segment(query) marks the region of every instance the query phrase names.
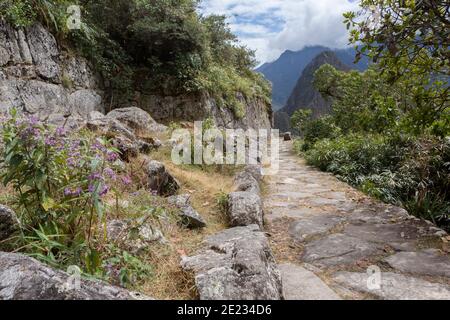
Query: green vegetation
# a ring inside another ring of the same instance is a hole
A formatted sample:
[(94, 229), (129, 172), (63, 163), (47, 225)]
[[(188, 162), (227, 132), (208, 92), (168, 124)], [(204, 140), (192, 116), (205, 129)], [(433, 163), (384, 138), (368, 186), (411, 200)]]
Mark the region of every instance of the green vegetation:
[[(237, 39), (231, 32), (223, 16), (199, 16), (196, 10), (198, 0), (124, 0), (112, 1), (106, 0), (90, 1), (28, 0), (9, 0), (0, 4), (0, 15), (16, 26), (28, 26), (38, 19), (50, 27), (60, 39), (89, 59), (107, 82), (107, 91), (112, 103), (116, 105), (126, 104), (136, 90), (167, 95), (174, 95), (207, 91), (216, 99), (219, 105), (231, 108), (238, 117), (244, 116), (243, 100), (238, 97), (238, 93), (242, 94), (244, 99), (263, 99), (270, 106), (270, 85), (263, 77), (251, 71), (255, 65), (254, 52), (238, 44)], [(68, 5), (78, 4), (81, 9), (81, 28), (77, 30), (69, 30), (66, 25), (69, 15), (67, 11)]]
[(119, 157), (117, 150), (109, 146), (108, 141), (98, 138), (87, 132), (81, 132), (75, 136), (66, 133), (64, 129), (47, 127), (34, 118), (19, 118), (14, 109), (10, 118), (4, 119), (2, 133), (4, 147), (1, 164), (3, 185), (14, 190), (11, 200), (21, 222), (21, 229), (18, 235), (9, 241), (9, 246), (56, 267), (63, 268), (73, 265), (78, 265), (83, 273), (100, 278), (110, 278), (109, 269), (116, 268), (121, 285), (127, 285), (140, 279), (141, 275), (148, 274), (150, 267), (136, 257), (114, 245), (104, 243), (104, 234), (106, 226), (105, 197), (111, 195), (117, 199), (130, 183), (130, 177), (116, 164)]
[[(450, 227), (450, 117), (448, 82), (449, 69), (448, 5), (441, 1), (432, 2), (426, 1), (377, 1), (361, 1), (362, 13), (345, 13), (347, 27), (352, 27), (351, 42), (360, 43), (357, 59), (363, 54), (367, 54), (375, 62), (366, 72), (360, 73), (356, 71), (341, 72), (329, 65), (324, 65), (316, 72), (314, 84), (321, 94), (332, 101), (332, 115), (313, 120), (308, 114), (295, 114), (292, 120), (295, 127), (299, 128), (303, 139), (296, 142), (296, 150), (304, 155), (308, 162), (324, 170), (334, 173), (341, 179), (369, 194), (390, 203), (402, 205), (411, 213), (423, 218), (430, 219), (446, 228)], [(368, 10), (381, 12), (381, 20), (374, 24), (371, 17), (360, 20)]]

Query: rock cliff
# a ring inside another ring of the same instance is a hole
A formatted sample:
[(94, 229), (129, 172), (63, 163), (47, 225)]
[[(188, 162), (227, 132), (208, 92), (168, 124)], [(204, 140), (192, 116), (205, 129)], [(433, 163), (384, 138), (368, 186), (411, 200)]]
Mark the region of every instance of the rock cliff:
[[(115, 107), (103, 102), (105, 98), (102, 78), (95, 73), (87, 60), (62, 47), (51, 33), (39, 23), (24, 29), (16, 29), (0, 19), (0, 112), (4, 113), (13, 107), (23, 112), (36, 115), (41, 119), (57, 124), (67, 122), (68, 117), (78, 121), (86, 120), (92, 111), (104, 112)], [(206, 93), (177, 96), (167, 96), (163, 97), (146, 92), (138, 92), (136, 101), (130, 103), (147, 111), (158, 121), (168, 122), (174, 120), (192, 121), (212, 118), (218, 126), (229, 128), (267, 128), (271, 126), (272, 117), (271, 108), (262, 101), (250, 101), (238, 95), (238, 99), (246, 106), (246, 115), (239, 119), (234, 116), (232, 110), (219, 107), (215, 101)]]

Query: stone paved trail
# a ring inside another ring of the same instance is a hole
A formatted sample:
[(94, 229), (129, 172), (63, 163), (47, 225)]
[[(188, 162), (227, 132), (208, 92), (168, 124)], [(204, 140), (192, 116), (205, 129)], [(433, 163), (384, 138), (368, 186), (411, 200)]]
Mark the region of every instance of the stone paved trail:
[(277, 175), (265, 176), (266, 188), (264, 197), (266, 229), (270, 237), (271, 244), (282, 274), (286, 299), (450, 299), (450, 258), (448, 254), (448, 235), (431, 224), (408, 215), (406, 211), (400, 208), (381, 203), (364, 195), (331, 175), (307, 166), (304, 161), (292, 152), (292, 142), (282, 142), (280, 153), (280, 169)]

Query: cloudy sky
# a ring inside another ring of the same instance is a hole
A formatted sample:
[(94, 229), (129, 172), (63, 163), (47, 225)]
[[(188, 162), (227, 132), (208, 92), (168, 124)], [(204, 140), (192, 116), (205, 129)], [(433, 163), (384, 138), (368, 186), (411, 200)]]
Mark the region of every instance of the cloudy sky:
[(227, 15), (232, 31), (238, 35), (242, 43), (257, 51), (258, 61), (263, 62), (274, 61), (284, 50), (299, 50), (308, 45), (322, 45), (334, 48), (340, 48), (346, 46), (348, 38), (342, 15), (343, 12), (355, 10), (359, 7), (354, 0), (203, 0), (200, 10), (203, 14), (222, 14)]

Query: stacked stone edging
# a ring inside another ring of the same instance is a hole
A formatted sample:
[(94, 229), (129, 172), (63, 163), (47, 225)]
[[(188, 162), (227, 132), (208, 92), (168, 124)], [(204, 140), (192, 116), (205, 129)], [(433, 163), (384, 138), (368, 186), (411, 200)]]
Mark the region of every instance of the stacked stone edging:
[(197, 256), (183, 257), (181, 264), (184, 270), (194, 272), (200, 300), (284, 300), (283, 293), (281, 275), (263, 229), (263, 208), (260, 190), (260, 183), (262, 179), (261, 166), (247, 166), (243, 171), (235, 176), (235, 191), (229, 194), (227, 213), (231, 228), (211, 236), (205, 240), (205, 247)]

